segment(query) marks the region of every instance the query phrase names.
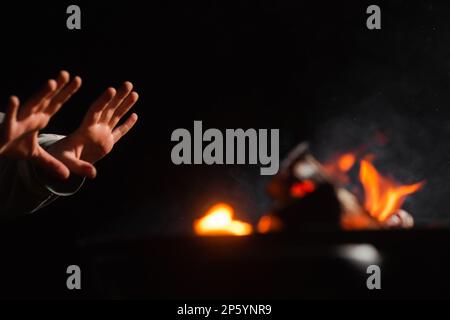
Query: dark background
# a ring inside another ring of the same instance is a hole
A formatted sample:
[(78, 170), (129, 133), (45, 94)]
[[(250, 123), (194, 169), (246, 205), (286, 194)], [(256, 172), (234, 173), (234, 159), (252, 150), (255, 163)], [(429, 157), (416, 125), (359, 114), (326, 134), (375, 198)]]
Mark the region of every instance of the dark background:
[[(98, 164), (98, 179), (88, 182), (77, 195), (55, 202), (37, 214), (2, 222), (2, 232), (17, 238), (34, 238), (44, 234), (56, 238), (81, 239), (113, 234), (118, 236), (181, 233), (191, 233), (192, 221), (215, 201), (227, 201), (235, 206), (241, 218), (255, 222), (270, 204), (264, 188), (269, 177), (260, 176), (258, 166), (174, 166), (170, 159), (172, 130), (182, 127), (192, 130), (194, 120), (202, 120), (205, 128), (280, 128), (280, 158), (300, 141), (311, 141), (313, 150), (320, 159), (364, 145), (377, 155), (376, 166), (405, 184), (426, 179), (426, 187), (405, 203), (421, 226), (446, 224), (450, 218), (448, 203), (450, 168), (449, 146), (450, 84), (450, 4), (436, 1), (377, 1), (382, 11), (382, 30), (369, 31), (366, 27), (366, 9), (370, 3), (363, 1), (185, 1), (77, 2), (82, 8), (82, 31), (71, 31), (66, 28), (66, 8), (71, 2), (41, 2), (32, 4), (17, 1), (0, 6), (0, 35), (2, 43), (0, 93), (5, 106), (9, 94), (15, 94), (24, 99), (62, 68), (81, 76), (84, 82), (82, 89), (59, 113), (46, 131), (67, 134), (75, 129), (89, 105), (104, 88), (131, 80), (142, 98), (134, 109), (141, 118), (134, 130), (117, 145), (112, 153)], [(377, 132), (383, 132), (390, 142), (382, 148), (372, 141)]]

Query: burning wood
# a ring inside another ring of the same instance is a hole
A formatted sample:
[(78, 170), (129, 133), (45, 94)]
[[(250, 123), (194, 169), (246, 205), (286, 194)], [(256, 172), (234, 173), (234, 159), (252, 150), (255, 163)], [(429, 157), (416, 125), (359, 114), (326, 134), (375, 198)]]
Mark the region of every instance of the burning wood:
[[(407, 196), (419, 190), (422, 186), (423, 182), (407, 185), (400, 185), (392, 179), (382, 176), (376, 169), (372, 163), (372, 157), (364, 157), (359, 163), (359, 179), (365, 196), (361, 199), (342, 186), (349, 184), (350, 180), (348, 173), (356, 164), (359, 157), (356, 153), (346, 153), (323, 165), (312, 156), (306, 143), (296, 147), (287, 157), (282, 164), (279, 172), (268, 185), (268, 192), (275, 202), (271, 211), (260, 219), (257, 225), (257, 232), (265, 233), (283, 230), (326, 230), (342, 228), (346, 230), (363, 229), (376, 229), (397, 227), (408, 228), (413, 227), (413, 217), (401, 208)], [(229, 205), (221, 203), (209, 209), (205, 216), (194, 223), (195, 232), (199, 235), (247, 235), (253, 232), (252, 226), (248, 223), (233, 219), (234, 211)]]
[[(282, 165), (280, 172), (269, 185), (269, 193), (276, 201), (274, 213), (264, 217), (264, 225), (270, 225), (269, 220), (277, 219), (283, 221), (288, 228), (316, 228), (321, 222), (321, 228), (334, 227), (340, 226), (345, 229), (374, 229), (396, 227), (408, 228), (413, 226), (413, 218), (401, 208), (407, 196), (419, 190), (422, 186), (423, 182), (407, 185), (399, 185), (392, 180), (379, 174), (371, 162), (371, 157), (363, 158), (360, 163), (359, 179), (364, 191), (364, 198), (361, 202), (354, 194), (341, 186), (350, 183), (348, 172), (355, 166), (358, 157), (356, 153), (345, 153), (322, 166), (309, 152), (307, 144), (301, 144), (290, 153)], [(270, 232), (269, 228), (265, 228), (263, 232)]]

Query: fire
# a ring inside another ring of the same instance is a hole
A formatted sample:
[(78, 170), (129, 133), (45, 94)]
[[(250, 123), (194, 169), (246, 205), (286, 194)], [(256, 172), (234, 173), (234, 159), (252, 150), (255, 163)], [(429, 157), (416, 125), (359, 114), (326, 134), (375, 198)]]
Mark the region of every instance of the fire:
[[(377, 228), (382, 225), (378, 222), (385, 222), (387, 226), (394, 219), (388, 220), (394, 215), (398, 215), (405, 211), (400, 210), (406, 198), (423, 187), (424, 182), (420, 182), (403, 186), (390, 178), (380, 174), (373, 165), (374, 155), (363, 156), (362, 150), (355, 152), (349, 152), (333, 157), (333, 161), (327, 163), (322, 167), (325, 173), (320, 176), (334, 184), (336, 193), (341, 205), (341, 225), (346, 229)], [(233, 208), (226, 203), (218, 203), (210, 208), (203, 217), (194, 222), (194, 230), (197, 235), (230, 235), (239, 236), (248, 235), (254, 232), (251, 224), (235, 219)], [(291, 184), (287, 190), (290, 202), (296, 202), (314, 192), (321, 185), (313, 178), (297, 180)], [(283, 229), (285, 223), (275, 214), (268, 213), (260, 218), (255, 228), (258, 233), (265, 234)], [(353, 192), (346, 189), (351, 185), (349, 172), (354, 168), (359, 161), (359, 181), (362, 186), (362, 193), (357, 190)], [(361, 198), (356, 195), (361, 195)]]
[(343, 172), (347, 172), (352, 168), (356, 161), (356, 157), (354, 154), (350, 153), (346, 153), (339, 157), (338, 162), (337, 162), (339, 170)]
[(237, 220), (234, 219), (234, 211), (232, 207), (224, 203), (218, 203), (209, 209), (205, 215), (205, 216), (199, 219), (194, 222), (194, 230), (197, 235), (227, 235), (242, 236), (251, 234), (253, 230), (252, 226), (248, 223)]
[(346, 172), (350, 171), (356, 162), (357, 158), (355, 153), (349, 152), (336, 157), (333, 157), (331, 161), (327, 161), (323, 166), (323, 168), (328, 175), (338, 182), (345, 184), (349, 183), (349, 178)]
[[(400, 185), (391, 179), (381, 176), (372, 163), (374, 159), (374, 155), (367, 155), (360, 161), (359, 180), (363, 187), (364, 195), (363, 201), (365, 210), (373, 217), (382, 222), (387, 220), (401, 208), (407, 196), (417, 191), (423, 186), (423, 182), (407, 185)], [(357, 161), (357, 157), (356, 153), (348, 152), (336, 157), (332, 161), (325, 164), (324, 168), (328, 175), (334, 180), (343, 184), (350, 183), (348, 173), (353, 168)]]
[(406, 197), (411, 194), (419, 190), (422, 186), (424, 182), (421, 182), (409, 185), (398, 185), (392, 180), (380, 175), (370, 161), (366, 159), (367, 160), (361, 160), (360, 167), (359, 178), (364, 190), (365, 199), (364, 200), (364, 208), (374, 217), (380, 221), (385, 221), (393, 214), (397, 212), (401, 207)]

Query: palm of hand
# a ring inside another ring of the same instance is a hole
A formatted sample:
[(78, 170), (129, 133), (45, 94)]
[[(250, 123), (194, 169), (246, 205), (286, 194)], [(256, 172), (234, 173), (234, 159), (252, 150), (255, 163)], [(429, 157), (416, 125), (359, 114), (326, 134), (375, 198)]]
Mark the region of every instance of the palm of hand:
[(17, 120), (13, 121), (10, 125), (10, 129), (7, 136), (8, 140), (11, 140), (17, 138), (26, 133), (32, 132), (36, 132), (46, 127), (50, 119), (50, 115), (44, 112), (31, 113), (27, 112), (29, 114), (23, 114), (23, 112), (18, 114)]
[(19, 114), (17, 121), (12, 121), (9, 130), (6, 131), (3, 138), (5, 142), (3, 150), (10, 156), (25, 158), (34, 158), (39, 157), (43, 150), (38, 141), (38, 131), (46, 127), (50, 119), (50, 115), (42, 112), (23, 116)]
[(14, 96), (11, 97), (6, 115), (0, 131), (0, 155), (3, 156), (18, 159), (30, 159), (35, 163), (45, 168), (54, 175), (64, 178), (69, 176), (70, 172), (62, 163), (53, 157), (40, 146), (38, 140), (38, 134), (40, 130), (46, 127), (51, 117), (60, 109), (62, 105), (71, 95), (77, 91), (81, 84), (81, 79), (77, 77), (68, 85), (70, 75), (65, 71), (61, 71), (57, 80), (49, 80), (44, 87), (32, 98), (19, 108), (20, 104), (19, 99)]
[(29, 101), (19, 110), (20, 103), (17, 97), (13, 96), (10, 99), (8, 110), (1, 132), (1, 145), (2, 154), (9, 156), (21, 157), (26, 158), (31, 157), (37, 153), (39, 149), (38, 141), (37, 137), (38, 131), (46, 127), (51, 116), (50, 110), (46, 110), (51, 100), (51, 93), (55, 91), (57, 82), (49, 81), (44, 89), (39, 93), (39, 97), (35, 97)]
[(81, 159), (91, 163), (95, 163), (109, 153), (112, 149), (115, 143), (111, 128), (106, 124), (100, 123), (85, 128), (81, 127), (71, 135), (69, 140), (70, 142), (67, 146), (67, 150), (71, 150), (73, 155), (78, 159)]
[(56, 158), (62, 161), (71, 171), (80, 175), (92, 178), (96, 176), (96, 171), (92, 164), (98, 161), (110, 152), (119, 139), (127, 133), (137, 121), (137, 115), (133, 113), (124, 123), (118, 126), (117, 125), (120, 120), (137, 101), (138, 97), (137, 92), (131, 92), (132, 88), (132, 84), (126, 81), (116, 94), (116, 89), (111, 88), (107, 89), (100, 98), (95, 101), (88, 111), (80, 127), (72, 134), (56, 143), (49, 148), (49, 152)]

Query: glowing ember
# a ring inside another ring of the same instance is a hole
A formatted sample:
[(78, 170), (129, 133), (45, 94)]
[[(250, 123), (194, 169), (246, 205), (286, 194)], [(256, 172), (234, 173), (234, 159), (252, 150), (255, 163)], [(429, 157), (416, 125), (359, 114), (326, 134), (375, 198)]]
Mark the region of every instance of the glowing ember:
[(241, 236), (251, 234), (253, 230), (252, 226), (248, 223), (233, 219), (234, 211), (232, 207), (223, 203), (219, 203), (210, 208), (207, 212), (204, 217), (195, 221), (194, 226), (195, 233), (198, 235), (230, 235)]
[(316, 188), (314, 182), (310, 180), (305, 180), (305, 181), (294, 183), (291, 187), (290, 192), (292, 197), (297, 198), (301, 198), (305, 196), (307, 194), (313, 192)]
[(257, 228), (258, 232), (261, 233), (267, 233), (281, 230), (282, 226), (280, 219), (272, 215), (268, 214), (261, 217), (258, 223)]
[(406, 197), (407, 196), (419, 190), (423, 184), (422, 182), (409, 185), (398, 185), (392, 180), (380, 175), (370, 161), (366, 159), (367, 160), (361, 160), (359, 176), (360, 182), (362, 183), (365, 195), (364, 204), (365, 209), (375, 218), (380, 221), (384, 221), (400, 209)]

